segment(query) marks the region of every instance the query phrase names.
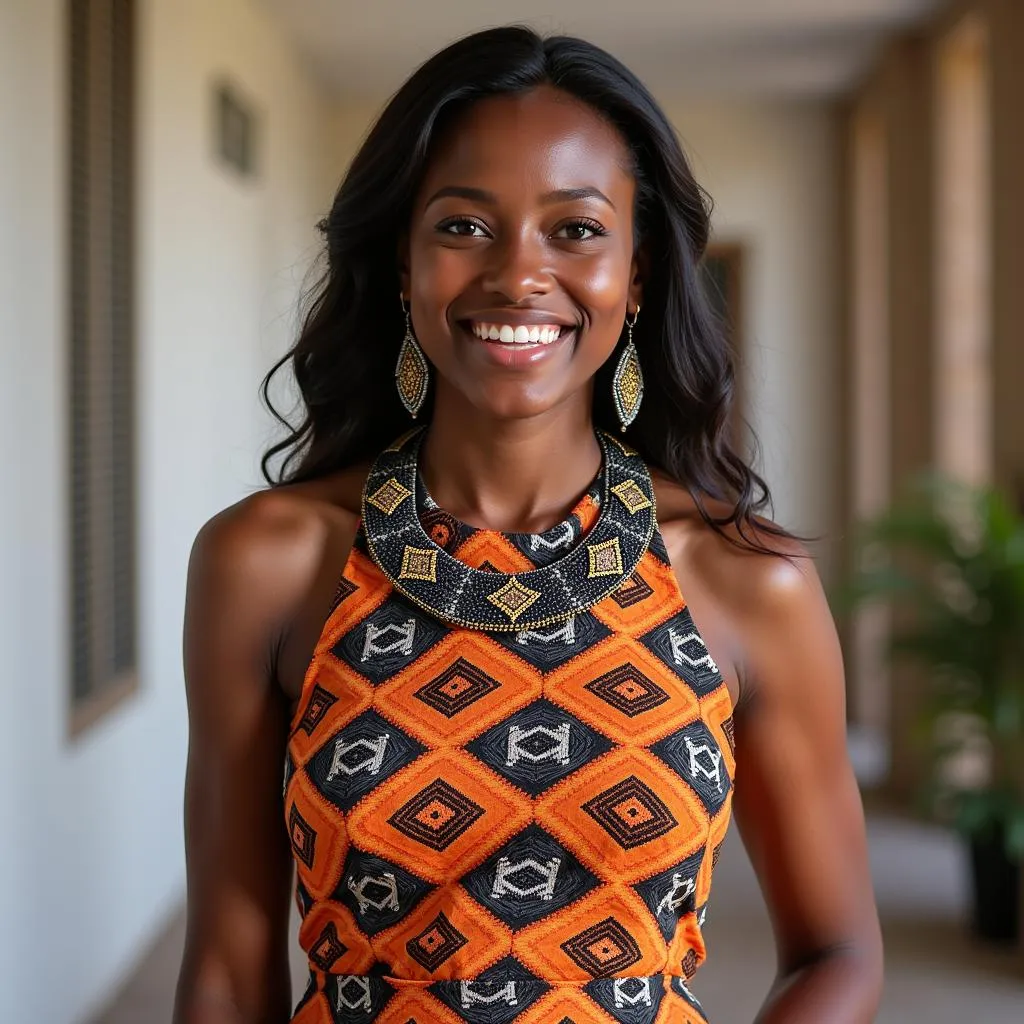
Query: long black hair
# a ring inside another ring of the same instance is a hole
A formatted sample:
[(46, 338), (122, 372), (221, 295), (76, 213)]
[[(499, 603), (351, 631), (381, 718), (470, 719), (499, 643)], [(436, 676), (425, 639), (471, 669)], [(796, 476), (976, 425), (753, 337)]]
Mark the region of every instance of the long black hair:
[[(453, 119), (483, 97), (524, 92), (546, 83), (590, 105), (620, 131), (631, 153), (636, 183), (635, 231), (645, 253), (643, 313), (634, 334), (647, 385), (642, 407), (626, 438), (646, 460), (689, 490), (706, 522), (720, 532), (733, 523), (746, 544), (764, 550), (755, 533), (755, 515), (770, 504), (769, 488), (735, 448), (731, 413), (735, 390), (731, 350), (703, 289), (699, 266), (708, 241), (711, 202), (694, 178), (670, 122), (645, 86), (613, 56), (586, 41), (566, 36), (543, 37), (526, 27), (511, 26), (479, 32), (455, 42), (422, 65), (387, 104), (350, 165), (327, 217), (319, 225), (326, 241), (324, 274), (309, 295), (302, 330), (292, 349), (274, 366), (263, 383), (262, 396), (288, 433), (263, 455), (263, 473), (272, 485), (313, 479), (372, 457), (410, 426), (397, 396), (393, 375), (404, 326), (399, 297), (398, 247), (436, 139)], [(275, 409), (269, 390), (276, 372), (291, 364), (302, 400), (302, 418), (295, 426)], [(614, 357), (601, 369), (595, 388), (594, 423), (610, 430), (618, 429), (610, 394)], [(726, 501), (730, 514), (715, 517), (707, 510), (706, 499)], [(282, 455), (276, 474), (270, 467)]]

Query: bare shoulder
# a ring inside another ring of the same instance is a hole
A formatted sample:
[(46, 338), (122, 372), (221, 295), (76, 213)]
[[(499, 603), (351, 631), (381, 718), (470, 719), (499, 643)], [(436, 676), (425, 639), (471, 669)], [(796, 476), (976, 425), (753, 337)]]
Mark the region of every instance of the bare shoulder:
[[(193, 565), (220, 575), (238, 576), (243, 583), (269, 576), (281, 584), (294, 575), (301, 575), (303, 563), (313, 560), (331, 530), (348, 527), (354, 534), (358, 518), (359, 499), (352, 500), (346, 480), (340, 476), (326, 480), (279, 487), (256, 492), (217, 514), (204, 525), (197, 536), (193, 550)], [(346, 470), (346, 478), (354, 475)]]
[[(780, 527), (763, 517), (757, 517), (752, 530), (742, 537), (736, 524), (729, 524), (719, 533), (703, 519), (691, 494), (682, 486), (659, 473), (654, 473), (659, 525), (670, 552), (683, 555), (689, 568), (705, 573), (735, 595), (738, 603), (761, 603), (765, 598), (786, 599), (818, 587), (818, 578), (812, 557), (801, 542), (777, 531)], [(730, 510), (726, 503), (709, 500), (704, 505), (713, 518), (725, 518)], [(764, 550), (755, 550), (746, 542), (752, 541)]]
[(222, 619), (223, 608), (232, 608), (232, 627), (241, 631), (247, 623), (269, 641), (268, 630), (285, 628), (332, 563), (336, 563), (350, 547), (358, 525), (361, 487), (367, 471), (362, 465), (321, 480), (269, 489), (252, 494), (214, 516), (199, 531), (191, 553), (188, 590), (189, 620), (200, 620), (209, 628)]
[[(764, 663), (766, 645), (776, 651), (822, 637), (822, 631), (834, 633), (831, 618), (814, 561), (804, 545), (794, 538), (771, 531), (774, 524), (760, 517), (744, 539), (734, 524), (726, 525), (721, 533), (705, 523), (692, 496), (684, 487), (660, 474), (654, 473), (659, 525), (683, 592), (698, 621), (703, 618), (733, 665), (741, 691), (748, 690), (762, 673), (757, 668)], [(705, 508), (714, 517), (726, 517), (730, 510), (724, 503), (708, 501)], [(753, 541), (764, 550), (755, 550), (742, 541)]]

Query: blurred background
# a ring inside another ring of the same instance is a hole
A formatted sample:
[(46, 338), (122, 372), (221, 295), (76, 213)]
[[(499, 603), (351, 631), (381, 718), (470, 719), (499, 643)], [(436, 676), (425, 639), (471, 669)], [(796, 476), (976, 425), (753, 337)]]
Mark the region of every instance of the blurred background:
[[(1020, 939), (1020, 856), (1024, 835), (1020, 661), (1002, 656), (1024, 632), (1020, 503), (1024, 488), (1024, 2), (1013, 0), (635, 0), (628, 3), (352, 0), (0, 0), (0, 464), (0, 687), (0, 1020), (58, 1024), (167, 1021), (183, 938), (182, 782), (188, 734), (179, 654), (186, 562), (194, 534), (210, 515), (260, 486), (258, 456), (275, 433), (256, 396), (260, 377), (295, 334), (298, 294), (319, 246), (314, 228), (371, 119), (416, 64), (461, 33), (514, 20), (584, 36), (620, 55), (653, 89), (678, 127), (698, 178), (715, 199), (714, 240), (704, 266), (739, 355), (742, 411), (759, 436), (780, 522), (821, 539), (814, 550), (831, 593), (848, 657), (849, 744), (869, 808), (873, 870), (887, 938), (888, 984), (881, 1021), (1024, 1021), (1024, 940)], [(718, 870), (707, 929), (710, 957), (692, 987), (720, 1024), (751, 1021), (775, 971), (770, 929), (739, 839), (732, 838)], [(908, 543), (950, 597), (860, 608), (849, 600), (849, 579), (861, 579), (861, 593), (901, 585), (894, 575), (865, 574), (858, 525), (876, 519), (874, 567), (903, 565), (896, 541)], [(928, 469), (970, 488), (958, 534), (935, 505), (892, 513), (906, 484)], [(908, 623), (928, 624), (910, 661), (890, 663), (887, 644)], [(963, 793), (939, 815), (922, 813), (922, 796), (938, 778)], [(934, 733), (936, 707), (951, 742), (941, 772), (920, 738)]]

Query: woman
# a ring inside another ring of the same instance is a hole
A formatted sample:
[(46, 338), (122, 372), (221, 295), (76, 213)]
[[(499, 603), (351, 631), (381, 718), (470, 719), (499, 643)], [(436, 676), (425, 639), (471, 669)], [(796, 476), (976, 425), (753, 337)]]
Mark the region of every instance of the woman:
[[(190, 922), (176, 1010), (178, 1022), (660, 1021), (682, 1024), (706, 1019), (688, 984), (705, 954), (702, 932), (714, 862), (733, 808), (762, 885), (777, 933), (779, 972), (758, 1020), (775, 1024), (871, 1021), (879, 997), (881, 953), (858, 793), (845, 753), (842, 666), (833, 626), (810, 560), (785, 532), (758, 516), (768, 492), (728, 442), (733, 369), (700, 287), (697, 266), (708, 237), (708, 208), (664, 115), (638, 80), (609, 55), (582, 41), (509, 28), (472, 35), (432, 58), (392, 99), (357, 155), (324, 222), (328, 269), (287, 363), (297, 377), (306, 415), (270, 456), (286, 455), (282, 481), (217, 516), (200, 533), (191, 562), (186, 623), (186, 667), (191, 729), (186, 806)], [(292, 866), (311, 983), (291, 1018), (287, 947)]]

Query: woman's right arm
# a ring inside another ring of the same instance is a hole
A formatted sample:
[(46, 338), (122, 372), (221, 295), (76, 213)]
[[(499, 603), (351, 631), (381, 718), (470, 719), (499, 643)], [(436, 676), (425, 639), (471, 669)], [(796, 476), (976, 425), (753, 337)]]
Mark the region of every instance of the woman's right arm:
[(323, 550), (323, 529), (313, 516), (297, 514), (294, 502), (267, 491), (246, 500), (212, 520), (199, 532), (190, 561), (185, 618), (184, 653), (189, 725), (189, 742), (185, 792), (185, 839), (188, 886), (187, 935), (173, 1018), (176, 1024), (282, 1024), (290, 1019), (291, 1004), (288, 953), (292, 861), (282, 810), (283, 767), (290, 705), (277, 681), (275, 666), (284, 636), (308, 592)]

